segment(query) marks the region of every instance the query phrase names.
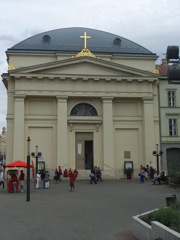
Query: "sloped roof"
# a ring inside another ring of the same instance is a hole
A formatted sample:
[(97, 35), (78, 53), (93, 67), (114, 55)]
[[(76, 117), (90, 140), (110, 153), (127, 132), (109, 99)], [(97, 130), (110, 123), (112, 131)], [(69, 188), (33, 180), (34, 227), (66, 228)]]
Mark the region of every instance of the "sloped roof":
[(84, 39), (80, 38), (80, 36), (83, 36), (85, 31), (91, 38), (87, 40), (87, 48), (95, 54), (100, 53), (98, 54), (129, 55), (157, 55), (136, 43), (129, 40), (120, 36), (110, 33), (98, 30), (86, 28), (76, 27), (71, 28), (65, 28), (53, 30), (41, 33), (31, 37), (15, 45), (6, 52), (10, 52), (53, 52), (76, 53), (80, 51), (84, 48)]

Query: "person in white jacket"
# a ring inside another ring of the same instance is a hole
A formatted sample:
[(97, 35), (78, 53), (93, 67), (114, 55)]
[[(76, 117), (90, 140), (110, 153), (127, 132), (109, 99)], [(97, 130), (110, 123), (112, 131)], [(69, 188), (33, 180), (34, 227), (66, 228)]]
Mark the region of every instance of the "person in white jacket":
[(2, 168), (0, 171), (0, 186), (2, 183), (3, 189), (5, 189), (4, 178), (4, 174)]
[(39, 189), (41, 179), (41, 175), (39, 171), (36, 176), (36, 189)]

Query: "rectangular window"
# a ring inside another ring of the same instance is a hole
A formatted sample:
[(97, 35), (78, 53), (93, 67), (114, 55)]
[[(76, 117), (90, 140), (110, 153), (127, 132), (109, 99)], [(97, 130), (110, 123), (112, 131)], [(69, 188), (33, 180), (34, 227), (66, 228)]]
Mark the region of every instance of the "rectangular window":
[(177, 119), (169, 119), (169, 136), (177, 136)]
[(171, 107), (175, 107), (176, 103), (175, 102), (176, 98), (175, 91), (168, 91), (168, 106)]

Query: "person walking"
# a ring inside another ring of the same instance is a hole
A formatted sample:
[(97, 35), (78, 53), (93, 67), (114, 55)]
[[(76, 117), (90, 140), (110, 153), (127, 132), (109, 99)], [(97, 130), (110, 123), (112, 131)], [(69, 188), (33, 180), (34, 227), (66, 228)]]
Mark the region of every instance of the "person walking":
[(45, 176), (45, 189), (48, 189), (49, 187), (49, 180), (50, 176), (49, 171), (46, 171)]
[(90, 175), (91, 181), (90, 179), (90, 183), (91, 185), (94, 181), (95, 184), (97, 184), (96, 178), (96, 174), (94, 170), (92, 168)]
[(99, 179), (102, 183), (103, 182), (102, 177), (102, 173), (100, 168), (98, 166), (97, 170), (97, 174), (96, 172), (97, 176), (97, 181), (99, 181)]
[(39, 189), (41, 179), (41, 175), (39, 171), (36, 176), (36, 189)]
[(4, 178), (4, 173), (2, 169), (0, 171), (0, 186), (2, 183), (3, 189), (5, 189)]
[(23, 171), (24, 170), (21, 170), (19, 178), (20, 184), (20, 191), (23, 192), (24, 190), (24, 181), (25, 175)]

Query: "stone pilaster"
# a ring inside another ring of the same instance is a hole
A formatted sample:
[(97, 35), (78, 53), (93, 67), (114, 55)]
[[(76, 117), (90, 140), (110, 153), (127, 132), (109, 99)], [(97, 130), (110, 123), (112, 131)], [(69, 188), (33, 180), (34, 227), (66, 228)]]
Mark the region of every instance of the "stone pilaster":
[(25, 143), (24, 128), (24, 103), (25, 95), (15, 95), (14, 98), (14, 142), (13, 155), (13, 159), (14, 161), (20, 159), (20, 160), (24, 160), (25, 153), (24, 152), (26, 141)]
[(57, 102), (58, 100), (57, 109), (57, 166), (59, 166), (60, 165), (62, 167), (67, 166), (67, 97), (65, 96), (57, 96)]
[(104, 165), (104, 169), (111, 170), (115, 169), (114, 168), (114, 138), (113, 118), (113, 104), (112, 102), (113, 98), (111, 97), (104, 97), (102, 98), (103, 102), (103, 155)]
[(143, 103), (144, 121), (144, 145), (145, 159), (145, 163), (148, 164), (150, 163), (153, 158), (152, 151), (154, 150), (155, 144), (155, 135), (154, 120), (153, 103), (153, 98), (143, 98)]

